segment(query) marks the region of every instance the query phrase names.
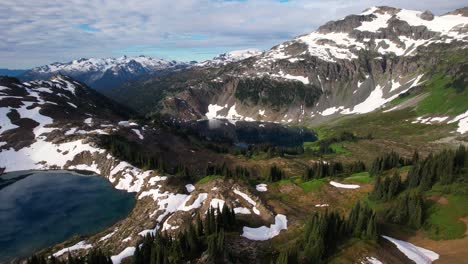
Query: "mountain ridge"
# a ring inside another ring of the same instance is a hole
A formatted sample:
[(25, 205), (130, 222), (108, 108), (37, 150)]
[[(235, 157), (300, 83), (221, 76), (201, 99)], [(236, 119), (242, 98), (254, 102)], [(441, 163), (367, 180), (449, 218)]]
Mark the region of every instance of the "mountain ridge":
[[(420, 86), (432, 76), (425, 75), (430, 67), (436, 65), (449, 54), (462, 53), (468, 42), (468, 15), (467, 8), (458, 9), (441, 16), (436, 16), (428, 11), (417, 11), (388, 7), (371, 7), (360, 14), (347, 16), (340, 20), (330, 21), (311, 33), (302, 35), (278, 45), (258, 55), (224, 65), (215, 65), (202, 69), (192, 68), (173, 75), (159, 78), (149, 78), (129, 84), (133, 89), (118, 88), (109, 94), (112, 98), (135, 106), (145, 112), (151, 111), (165, 113), (185, 119), (197, 119), (209, 116), (249, 120), (259, 120), (281, 122), (298, 122), (306, 120), (313, 122), (322, 122), (341, 115), (360, 114), (380, 109), (400, 95)], [(157, 98), (146, 98), (157, 93)]]

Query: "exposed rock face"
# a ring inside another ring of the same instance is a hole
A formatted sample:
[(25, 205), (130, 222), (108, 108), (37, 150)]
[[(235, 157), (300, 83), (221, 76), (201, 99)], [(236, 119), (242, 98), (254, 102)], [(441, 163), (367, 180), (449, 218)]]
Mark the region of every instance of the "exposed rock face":
[(449, 12), (445, 15), (459, 15), (463, 16), (468, 17), (468, 7), (462, 7), (464, 8), (457, 9), (451, 12)]
[(427, 11), (423, 11), (425, 12), (421, 13), (419, 17), (422, 19), (429, 21), (433, 20), (434, 18), (434, 14), (431, 12), (426, 10)]
[[(378, 109), (412, 87), (422, 84), (429, 76), (422, 75), (442, 58), (437, 54), (465, 48), (468, 42), (468, 19), (463, 15), (466, 9), (461, 9), (442, 16), (435, 16), (429, 12), (414, 11), (388, 7), (372, 7), (358, 15), (350, 15), (341, 20), (328, 22), (313, 33), (303, 35), (274, 47), (262, 54), (222, 66), (200, 68), (196, 67), (178, 74), (132, 83), (132, 91), (121, 89), (112, 94), (115, 99), (146, 112), (155, 111), (172, 114), (185, 119), (197, 119), (205, 117), (208, 112), (211, 116), (250, 120), (259, 120), (285, 122), (309, 120), (313, 122), (321, 122), (337, 115), (367, 113)], [(153, 100), (144, 99), (154, 94)]]

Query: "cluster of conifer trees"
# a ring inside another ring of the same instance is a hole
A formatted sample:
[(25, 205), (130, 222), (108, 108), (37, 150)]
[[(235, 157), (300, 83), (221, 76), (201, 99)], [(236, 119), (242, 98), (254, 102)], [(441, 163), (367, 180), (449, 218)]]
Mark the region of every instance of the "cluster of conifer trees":
[(329, 162), (319, 161), (310, 166), (306, 168), (302, 178), (305, 182), (314, 179), (318, 179), (326, 177), (335, 177), (345, 175), (349, 175), (354, 173), (361, 172), (366, 170), (366, 166), (362, 161), (358, 161), (347, 164), (344, 164), (340, 162)]
[(408, 174), (407, 183), (407, 188), (416, 188), (418, 187), (423, 191), (429, 190), (435, 183), (446, 184), (450, 184), (457, 180), (464, 178), (467, 179), (466, 169), (468, 165), (468, 157), (466, 149), (462, 144), (456, 151), (447, 149), (435, 154), (431, 154), (424, 159), (417, 159)]
[(343, 131), (338, 135), (337, 136), (325, 139), (318, 142), (319, 148), (316, 152), (316, 154), (321, 155), (335, 153), (331, 146), (333, 144), (346, 141), (353, 142), (355, 142), (361, 139), (371, 139), (373, 138), (371, 134), (368, 135), (364, 137), (357, 136), (355, 135), (351, 132), (347, 131)]
[(110, 257), (102, 252), (101, 250), (97, 249), (92, 249), (86, 256), (82, 257), (73, 257), (69, 252), (66, 260), (62, 261), (53, 256), (49, 258), (44, 255), (34, 255), (27, 259), (27, 264), (112, 264)]
[[(443, 185), (450, 184), (456, 181), (466, 182), (468, 179), (467, 175), (468, 155), (465, 147), (461, 146), (456, 150), (447, 149), (435, 154), (429, 154), (426, 158), (421, 159), (419, 154), (415, 152), (410, 162), (404, 160), (394, 153), (380, 157), (375, 161), (373, 167), (378, 167), (374, 171), (376, 177), (373, 190), (370, 195), (371, 199), (387, 202), (397, 198), (396, 202), (390, 207), (386, 214), (387, 221), (407, 225), (415, 229), (420, 228), (424, 221), (424, 192), (431, 189), (434, 184), (438, 183)], [(412, 162), (413, 165), (409, 171), (406, 180), (402, 181), (400, 177), (399, 172), (395, 172), (393, 176), (384, 176), (380, 173), (384, 170), (401, 166)]]
[(315, 163), (311, 166), (307, 167), (303, 176), (303, 181), (308, 181), (312, 179), (317, 179), (332, 176), (336, 176), (343, 173), (344, 171), (343, 164), (340, 162), (328, 162), (320, 161)]
[(154, 235), (147, 235), (140, 247), (137, 247), (133, 258), (134, 264), (145, 264), (150, 263), (154, 264), (173, 263), (179, 263), (192, 260), (199, 257), (203, 252), (207, 252), (209, 258), (216, 263), (221, 262), (228, 257), (225, 244), (225, 232), (236, 230), (237, 224), (234, 210), (230, 209), (227, 205), (224, 205), (222, 210), (210, 208), (207, 213), (205, 221), (202, 221), (199, 214), (194, 224), (190, 224), (188, 228), (178, 234), (174, 237), (159, 232)]
[(226, 163), (221, 164), (223, 165), (209, 164), (205, 170), (205, 176), (215, 175), (224, 176), (228, 178), (243, 179), (247, 179), (249, 178), (251, 174), (251, 170), (245, 167), (240, 166), (236, 166), (234, 170), (232, 170), (228, 167)]
[[(165, 163), (161, 157), (157, 157), (156, 155), (152, 155), (145, 152), (142, 149), (137, 143), (132, 142), (128, 140), (124, 137), (117, 135), (100, 135), (100, 146), (110, 151), (112, 155), (122, 160), (128, 161), (130, 163), (136, 166), (141, 168), (152, 169), (156, 169), (162, 172), (170, 172), (171, 170), (169, 165)], [(173, 172), (178, 172), (179, 168), (173, 168)]]
[(302, 238), (298, 244), (288, 249), (281, 252), (276, 262), (277, 264), (294, 263), (325, 263), (327, 258), (334, 252), (339, 244), (352, 237), (368, 240), (377, 241), (379, 234), (375, 212), (366, 205), (357, 202), (346, 219), (336, 212), (327, 212), (322, 214), (314, 213), (306, 224), (304, 230)]
[(267, 180), (271, 182), (275, 182), (284, 179), (285, 175), (284, 171), (275, 164), (274, 165), (270, 167), (269, 175)]
[(385, 153), (374, 160), (370, 168), (369, 172), (371, 176), (373, 176), (377, 175), (386, 170), (392, 169), (393, 168), (400, 167), (413, 164), (412, 163), (412, 161), (404, 158), (402, 157), (397, 153), (393, 151), (392, 151), (388, 153)]

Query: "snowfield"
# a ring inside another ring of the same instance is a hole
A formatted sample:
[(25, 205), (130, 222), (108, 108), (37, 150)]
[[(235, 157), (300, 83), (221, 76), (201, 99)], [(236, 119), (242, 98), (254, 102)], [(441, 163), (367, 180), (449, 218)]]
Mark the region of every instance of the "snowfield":
[(338, 188), (352, 189), (356, 189), (361, 187), (359, 185), (351, 184), (342, 184), (334, 181), (330, 181), (330, 185), (334, 186)]
[(410, 259), (419, 264), (429, 264), (438, 259), (439, 258), (439, 254), (429, 250), (416, 246), (415, 245), (405, 241), (400, 240), (386, 236), (381, 236), (383, 237), (391, 242), (396, 245), (398, 249)]
[(281, 230), (286, 230), (287, 228), (287, 219), (285, 215), (283, 215), (279, 214), (275, 216), (275, 223), (271, 225), (270, 226), (270, 227), (263, 226), (256, 228), (247, 227), (243, 227), (243, 232), (242, 236), (250, 240), (258, 240), (262, 241), (271, 239), (279, 234)]

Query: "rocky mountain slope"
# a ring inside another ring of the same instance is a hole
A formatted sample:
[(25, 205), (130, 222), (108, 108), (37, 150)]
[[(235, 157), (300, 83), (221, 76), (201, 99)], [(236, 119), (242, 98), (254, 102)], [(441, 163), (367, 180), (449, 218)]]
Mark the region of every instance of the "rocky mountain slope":
[[(208, 164), (232, 163), (225, 157), (197, 145), (193, 145), (184, 138), (156, 125), (140, 125), (136, 122), (128, 120), (130, 111), (111, 101), (85, 85), (71, 78), (61, 75), (56, 75), (45, 81), (21, 82), (14, 78), (0, 76), (0, 167), (7, 172), (11, 171), (41, 169), (61, 169), (90, 171), (105, 177), (118, 189), (136, 193), (137, 203), (130, 216), (101, 233), (84, 238), (75, 238), (43, 251), (58, 258), (66, 258), (68, 250), (74, 255), (82, 255), (93, 248), (99, 248), (111, 254), (114, 263), (119, 263), (124, 258), (130, 256), (145, 235), (160, 229), (169, 232), (174, 232), (191, 222), (193, 214), (206, 211), (210, 206), (222, 208), (226, 203), (240, 216), (244, 215), (262, 222), (272, 222), (273, 237), (288, 226), (286, 216), (276, 216), (254, 193), (252, 188), (236, 182), (220, 180), (194, 186), (184, 177), (161, 175), (149, 165), (137, 167), (118, 155), (112, 147), (108, 148), (105, 142), (112, 142), (112, 139), (125, 143), (124, 151), (138, 147), (138, 155), (145, 156), (159, 157), (157, 162), (164, 162), (165, 171), (182, 164), (190, 168), (193, 173), (206, 169)], [(249, 244), (249, 240), (265, 240), (271, 237), (255, 237), (255, 227), (242, 241)]]
[(104, 92), (122, 84), (127, 81), (135, 80), (144, 76), (153, 75), (161, 75), (176, 70), (186, 68), (192, 64), (182, 62), (165, 60), (142, 56), (136, 57), (129, 57), (125, 56), (117, 58), (112, 58), (100, 59), (92, 58), (88, 59), (82, 58), (66, 63), (55, 63), (48, 65), (37, 67), (22, 73), (19, 78), (26, 81), (41, 79), (45, 80), (56, 74), (60, 73), (74, 78), (85, 83), (96, 90)]
[[(351, 15), (336, 21), (330, 21), (313, 32), (278, 45), (259, 55), (224, 65), (208, 65), (197, 67), (168, 76), (147, 79), (129, 84), (133, 89), (116, 88), (111, 97), (143, 113), (154, 111), (171, 114), (185, 119), (214, 118), (292, 122), (308, 121), (317, 123), (344, 115), (369, 113), (380, 109), (403, 94), (425, 90), (425, 86), (434, 74), (434, 68), (444, 60), (455, 57), (466, 57), (466, 48), (468, 40), (468, 8), (463, 8), (437, 17), (428, 11), (423, 12), (389, 7), (372, 7), (357, 15)], [(466, 80), (465, 60), (450, 66), (443, 70), (454, 80)]]

